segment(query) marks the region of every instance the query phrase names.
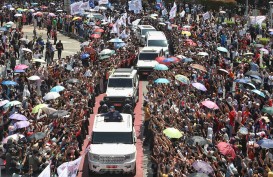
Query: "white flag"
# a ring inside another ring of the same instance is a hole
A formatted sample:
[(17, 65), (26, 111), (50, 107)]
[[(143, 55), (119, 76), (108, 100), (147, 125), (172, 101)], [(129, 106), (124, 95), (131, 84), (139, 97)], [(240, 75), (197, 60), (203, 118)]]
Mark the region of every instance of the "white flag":
[(125, 28), (120, 35), (120, 36), (122, 39), (127, 38), (128, 34), (127, 36)]
[(131, 22), (130, 15), (127, 19), (127, 22), (130, 26)]
[(40, 174), (38, 177), (49, 177), (50, 175), (50, 163)]
[(204, 20), (210, 19), (210, 14), (211, 13), (207, 12), (202, 15)]
[(136, 26), (140, 23), (141, 19), (137, 19), (133, 21), (132, 24), (132, 25)]
[(164, 9), (162, 11), (162, 16), (168, 15), (166, 14), (168, 13), (166, 8), (164, 6)]
[(173, 8), (172, 6), (170, 13), (169, 12), (169, 16), (170, 14), (169, 19), (175, 18), (176, 17), (177, 7), (176, 3), (174, 2)]
[(73, 161), (67, 162), (66, 162), (62, 164), (57, 168), (57, 172), (60, 177), (68, 177), (66, 176), (72, 177), (76, 177), (82, 157), (81, 155), (79, 158)]

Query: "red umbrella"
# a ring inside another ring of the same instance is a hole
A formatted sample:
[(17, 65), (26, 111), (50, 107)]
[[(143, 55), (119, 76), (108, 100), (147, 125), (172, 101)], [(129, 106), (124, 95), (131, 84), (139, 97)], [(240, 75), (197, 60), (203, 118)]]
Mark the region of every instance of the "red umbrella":
[(164, 63), (163, 60), (167, 58), (164, 57), (158, 57), (155, 59), (158, 63), (162, 63), (160, 64)]
[(100, 32), (100, 33), (104, 32), (104, 30), (100, 28), (98, 28), (93, 31), (95, 32)]
[(234, 159), (236, 156), (235, 150), (233, 149), (231, 145), (225, 142), (220, 142), (217, 146), (217, 147), (221, 153), (222, 154), (226, 156), (230, 156)]
[(96, 39), (101, 37), (101, 35), (99, 34), (93, 34), (92, 33), (91, 38), (96, 38)]

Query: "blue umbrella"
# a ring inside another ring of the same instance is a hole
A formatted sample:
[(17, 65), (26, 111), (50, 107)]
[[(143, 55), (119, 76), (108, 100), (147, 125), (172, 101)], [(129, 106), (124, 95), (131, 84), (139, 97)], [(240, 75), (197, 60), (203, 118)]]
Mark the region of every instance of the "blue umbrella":
[(273, 140), (271, 139), (264, 139), (260, 140), (256, 143), (259, 145), (263, 148), (270, 149), (268, 148), (273, 148)]
[(88, 54), (82, 54), (81, 57), (81, 59), (86, 59), (90, 57), (90, 55)]
[(268, 34), (273, 35), (273, 31), (272, 31)]
[(155, 64), (154, 70), (165, 71), (169, 69), (166, 65), (162, 64), (157, 64), (156, 66)]
[(176, 60), (173, 58), (167, 58), (162, 61), (164, 62), (174, 62)]
[(123, 42), (119, 42), (121, 43), (114, 43), (114, 48), (117, 49), (118, 49), (125, 46), (126, 44)]
[(259, 80), (262, 80), (261, 77), (260, 77), (256, 75), (251, 75), (249, 76)]
[(24, 70), (15, 70), (14, 73), (24, 73), (26, 71)]
[(182, 62), (193, 62), (193, 59), (191, 58), (184, 58), (183, 57)]
[(0, 30), (1, 31), (5, 32), (6, 30), (7, 32), (7, 28), (5, 27), (1, 27)]
[(256, 89), (252, 90), (251, 91), (259, 95), (260, 96), (265, 98), (265, 94), (262, 92)]
[(65, 88), (62, 86), (57, 86), (53, 87), (50, 91), (51, 92), (59, 92), (64, 90)]
[(233, 82), (244, 83), (245, 83), (245, 84), (251, 81), (251, 80), (247, 78), (243, 78), (241, 79), (237, 79)]
[(125, 41), (120, 40), (122, 39), (116, 38), (111, 39), (109, 42), (116, 43), (123, 43)]
[(2, 85), (17, 85), (17, 83), (13, 81), (4, 81), (3, 80)]
[(163, 84), (167, 84), (171, 82), (167, 79), (165, 78), (159, 78), (154, 81), (154, 82), (158, 84), (162, 83)]

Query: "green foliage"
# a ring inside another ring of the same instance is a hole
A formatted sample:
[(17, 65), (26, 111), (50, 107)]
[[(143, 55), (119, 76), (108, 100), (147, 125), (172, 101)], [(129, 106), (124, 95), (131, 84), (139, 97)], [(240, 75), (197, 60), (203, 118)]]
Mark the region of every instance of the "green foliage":
[(261, 25), (262, 29), (266, 29), (266, 23), (262, 23)]

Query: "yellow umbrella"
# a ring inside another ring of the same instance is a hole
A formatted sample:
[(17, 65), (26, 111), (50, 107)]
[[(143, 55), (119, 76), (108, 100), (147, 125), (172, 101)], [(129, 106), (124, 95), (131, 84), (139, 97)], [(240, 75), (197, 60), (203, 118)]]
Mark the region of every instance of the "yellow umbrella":
[(182, 31), (182, 35), (191, 36), (191, 32), (187, 31)]
[(41, 108), (49, 106), (46, 104), (38, 104), (40, 105), (36, 105), (32, 110), (32, 113), (35, 113), (33, 114), (37, 113), (38, 113), (38, 112)]
[(74, 21), (82, 18), (80, 17), (74, 17), (72, 20)]

